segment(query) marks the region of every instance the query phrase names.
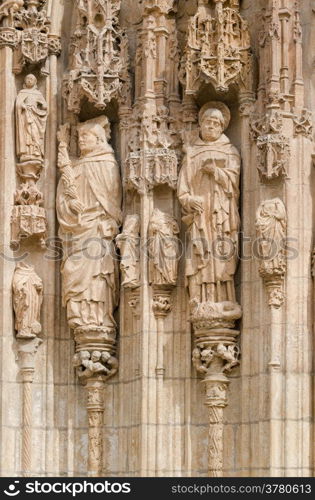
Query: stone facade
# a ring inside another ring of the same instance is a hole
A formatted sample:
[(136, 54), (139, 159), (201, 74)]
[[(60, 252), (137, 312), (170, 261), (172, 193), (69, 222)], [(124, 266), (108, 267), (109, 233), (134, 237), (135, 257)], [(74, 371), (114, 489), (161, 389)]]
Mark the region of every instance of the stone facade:
[(0, 4), (0, 162), (2, 185), (0, 196), (1, 420), (0, 474), (4, 476), (306, 476), (314, 475), (313, 425), (314, 221), (314, 171), (313, 116), (315, 109), (312, 47), (315, 42), (315, 21), (313, 0), (3, 0)]

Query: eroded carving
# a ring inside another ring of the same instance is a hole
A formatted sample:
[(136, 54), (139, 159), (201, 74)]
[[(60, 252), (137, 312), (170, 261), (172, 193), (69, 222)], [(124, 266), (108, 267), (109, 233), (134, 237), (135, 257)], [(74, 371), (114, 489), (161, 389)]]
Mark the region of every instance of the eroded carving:
[(103, 375), (107, 378), (112, 377), (118, 370), (118, 360), (107, 351), (91, 351), (93, 352), (85, 351), (80, 351), (74, 355), (73, 364), (77, 371), (78, 377), (83, 380), (85, 380), (96, 375)]
[(154, 209), (150, 221), (148, 234), (149, 266), (149, 279), (151, 284), (156, 285), (170, 285), (175, 286), (177, 281), (179, 253), (179, 241), (178, 237), (179, 229), (176, 219), (172, 216), (163, 212), (158, 209)]
[(13, 279), (13, 303), (15, 315), (15, 328), (17, 332), (16, 339), (27, 339), (29, 340), (38, 337), (41, 333), (42, 329), (40, 319), (41, 308), (43, 300), (43, 285), (42, 281), (36, 273), (33, 266), (28, 265), (24, 263), (19, 263), (16, 267)]
[(16, 151), (19, 161), (17, 164), (17, 173), (22, 182), (15, 194), (15, 205), (11, 219), (11, 244), (16, 247), (21, 240), (33, 236), (39, 239), (41, 246), (45, 248), (45, 241), (47, 226), (45, 209), (41, 206), (43, 203), (43, 196), (37, 187), (37, 182), (40, 177), (44, 162), (44, 144), (48, 110), (46, 102), (42, 94), (37, 87), (37, 80), (34, 75), (30, 74), (25, 77), (24, 87), (19, 93), (16, 100)]
[(269, 305), (278, 308), (284, 303), (284, 293), (283, 286), (286, 269), (286, 233), (287, 219), (285, 206), (279, 198), (263, 201), (257, 210), (256, 219), (256, 228), (259, 246), (261, 262), (259, 270), (260, 275), (263, 279), (268, 291), (269, 299)]
[(122, 233), (116, 237), (116, 244), (120, 250), (121, 260), (120, 267), (123, 278), (121, 286), (125, 288), (137, 288), (140, 284), (140, 217), (137, 215), (127, 215), (124, 222)]

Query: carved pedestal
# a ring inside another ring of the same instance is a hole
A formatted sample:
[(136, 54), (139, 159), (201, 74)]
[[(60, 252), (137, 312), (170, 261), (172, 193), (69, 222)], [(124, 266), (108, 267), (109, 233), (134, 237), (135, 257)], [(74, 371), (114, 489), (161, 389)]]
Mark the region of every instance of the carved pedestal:
[(88, 327), (77, 328), (74, 332), (76, 343), (76, 352), (73, 362), (76, 368), (79, 379), (86, 388), (87, 394), (88, 432), (88, 477), (98, 477), (102, 476), (103, 470), (103, 431), (104, 409), (105, 397), (104, 393), (106, 380), (117, 372), (118, 366), (118, 360), (113, 356), (114, 350), (116, 331), (100, 327)]
[(209, 410), (208, 467), (210, 477), (223, 477), (223, 433), (224, 429), (223, 418), (223, 410), (228, 405), (227, 391), (229, 383), (226, 373), (239, 363), (239, 356), (240, 352), (236, 342), (239, 331), (233, 329), (235, 321), (241, 317), (241, 309), (238, 304), (228, 303), (201, 303), (194, 308), (191, 319), (194, 329), (194, 340), (193, 363), (197, 371), (204, 376), (203, 384), (205, 385), (206, 398), (205, 403)]

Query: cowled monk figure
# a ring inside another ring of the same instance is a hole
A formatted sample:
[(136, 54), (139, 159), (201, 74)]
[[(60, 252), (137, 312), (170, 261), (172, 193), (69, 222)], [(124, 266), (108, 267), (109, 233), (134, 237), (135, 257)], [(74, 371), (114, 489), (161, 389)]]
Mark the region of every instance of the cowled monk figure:
[(184, 212), (183, 220), (188, 227), (190, 235), (190, 243), (186, 263), (186, 273), (191, 301), (195, 304), (212, 304), (213, 314), (217, 308), (218, 315), (223, 311), (238, 310), (237, 317), (240, 313), (235, 298), (234, 276), (237, 264), (237, 248), (240, 223), (238, 208), (239, 194), (240, 156), (237, 150), (223, 133), (230, 121), (230, 110), (221, 102), (210, 102), (203, 106), (199, 113), (200, 137), (192, 145), (187, 147), (184, 163), (180, 173), (178, 189), (178, 196)]
[(119, 169), (112, 148), (108, 143), (110, 127), (107, 117), (103, 116), (78, 125), (79, 146), (81, 155), (79, 159), (71, 162), (68, 155), (65, 137), (59, 134), (60, 141), (58, 163), (62, 174), (57, 191), (57, 210), (60, 227), (60, 236), (63, 242), (64, 257), (62, 269), (63, 281), (63, 302), (67, 309), (68, 324), (72, 328), (99, 328), (109, 330), (116, 328), (113, 313), (118, 303), (118, 270), (114, 250), (114, 240), (121, 224), (121, 183)]

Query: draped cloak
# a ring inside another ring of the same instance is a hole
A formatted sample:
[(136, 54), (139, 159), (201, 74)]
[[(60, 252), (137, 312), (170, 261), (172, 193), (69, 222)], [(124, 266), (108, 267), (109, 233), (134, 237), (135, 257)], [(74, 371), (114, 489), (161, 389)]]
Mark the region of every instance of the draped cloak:
[(59, 235), (63, 242), (64, 257), (62, 266), (63, 282), (63, 306), (70, 300), (79, 302), (84, 300), (105, 303), (110, 316), (118, 302), (118, 277), (117, 258), (115, 254), (113, 241), (121, 224), (121, 184), (119, 168), (114, 156), (112, 148), (108, 145), (97, 152), (93, 152), (81, 158), (73, 164), (73, 171), (79, 199), (84, 205), (84, 212), (79, 216), (71, 211), (69, 204), (71, 199), (65, 192), (65, 187), (62, 177), (59, 183), (57, 194), (57, 211), (60, 228)]
[[(198, 139), (192, 146), (188, 147), (179, 178), (178, 187), (178, 196), (184, 211), (183, 220), (188, 227), (190, 238), (186, 263), (186, 278), (195, 277), (198, 285), (213, 283), (231, 281), (235, 273), (237, 264), (237, 247), (240, 222), (238, 208), (239, 192), (240, 154), (223, 133), (217, 141), (208, 142)], [(203, 208), (202, 214), (193, 210), (190, 205), (191, 197), (201, 197)], [(206, 164), (214, 167), (214, 173), (207, 173), (203, 168)], [(224, 245), (223, 255), (219, 252)]]
[(26, 88), (20, 91), (16, 100), (16, 141), (17, 155), (20, 157), (26, 155), (37, 158), (44, 158), (44, 139), (46, 127), (47, 115), (47, 105), (43, 96), (39, 90), (35, 88), (30, 89)]

